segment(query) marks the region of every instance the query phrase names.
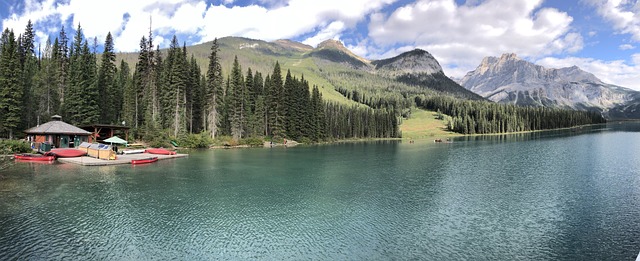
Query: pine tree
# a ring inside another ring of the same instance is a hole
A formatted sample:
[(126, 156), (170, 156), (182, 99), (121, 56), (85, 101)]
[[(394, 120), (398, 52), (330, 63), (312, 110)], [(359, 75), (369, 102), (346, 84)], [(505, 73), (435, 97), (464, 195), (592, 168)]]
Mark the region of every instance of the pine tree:
[(298, 83), (297, 79), (293, 78), (289, 69), (287, 73), (285, 77), (284, 87), (284, 91), (283, 108), (282, 112), (284, 115), (283, 120), (284, 118), (284, 131), (290, 139), (298, 139), (298, 136), (296, 132), (298, 126), (295, 121), (296, 116), (295, 105), (295, 98), (296, 93), (295, 88), (297, 87)]
[(264, 115), (263, 120), (264, 124), (263, 129), (264, 127), (264, 135), (266, 136), (270, 136), (271, 134), (270, 129), (270, 122), (271, 116), (270, 112), (272, 111), (271, 106), (271, 79), (269, 74), (267, 74), (264, 81), (263, 91), (264, 101)]
[(245, 113), (246, 111), (245, 120), (246, 124), (245, 125), (246, 137), (258, 135), (256, 130), (258, 127), (254, 125), (256, 124), (255, 105), (257, 96), (254, 92), (254, 77), (252, 69), (248, 68), (244, 81), (245, 91)]
[(175, 137), (185, 132), (186, 128), (185, 88), (186, 88), (188, 74), (187, 73), (187, 66), (183, 51), (179, 46), (176, 35), (174, 36), (170, 46), (167, 59), (164, 65), (164, 87), (162, 92), (163, 96), (162, 106), (164, 111), (165, 121), (164, 127), (169, 128), (172, 130)]
[(22, 113), (22, 95), (23, 89), (20, 83), (20, 65), (18, 44), (13, 31), (5, 28), (0, 41), (0, 130), (7, 134), (8, 139), (13, 139), (13, 134), (18, 131), (20, 125)]
[(207, 73), (205, 91), (206, 102), (204, 103), (205, 109), (206, 121), (204, 125), (206, 130), (210, 132), (212, 138), (216, 138), (217, 133), (220, 120), (221, 109), (223, 105), (224, 94), (222, 70), (219, 60), (217, 39), (214, 39), (211, 49), (211, 53), (209, 57), (209, 63)]
[(82, 50), (82, 60), (83, 64), (81, 65), (82, 71), (82, 79), (79, 87), (82, 101), (80, 109), (81, 112), (79, 121), (76, 122), (81, 125), (86, 125), (98, 123), (100, 122), (100, 107), (98, 102), (99, 96), (97, 85), (97, 58), (95, 54), (90, 51), (88, 44), (85, 40)]
[[(68, 38), (65, 31), (63, 26), (60, 31), (59, 36), (56, 40), (54, 44), (54, 60), (58, 63), (57, 70), (57, 79), (56, 81), (58, 90), (59, 104), (60, 108), (59, 115), (66, 115), (65, 95), (67, 91), (68, 87), (69, 72), (70, 60), (70, 52), (68, 44)], [(58, 49), (55, 48), (57, 42)]]
[(115, 85), (116, 70), (117, 70), (115, 63), (115, 55), (113, 49), (113, 39), (111, 33), (109, 32), (106, 37), (104, 46), (104, 50), (101, 59), (101, 65), (98, 72), (97, 87), (99, 96), (98, 103), (100, 107), (100, 122), (114, 124), (117, 120), (116, 116), (120, 101), (116, 100), (116, 97), (122, 96), (116, 93), (120, 90)]
[(21, 43), (19, 47), (21, 54), (20, 61), (21, 59), (21, 67), (22, 71), (21, 76), (21, 80), (23, 91), (23, 97), (22, 101), (23, 105), (22, 112), (22, 123), (21, 127), (26, 128), (30, 126), (34, 126), (36, 124), (34, 115), (35, 115), (34, 105), (36, 102), (34, 92), (35, 85), (34, 78), (38, 70), (38, 63), (37, 58), (35, 55), (35, 50), (34, 46), (35, 34), (31, 20), (29, 20), (26, 27), (24, 35), (21, 38)]
[(142, 126), (143, 120), (143, 110), (144, 106), (142, 106), (143, 102), (144, 87), (147, 83), (146, 76), (149, 72), (147, 58), (149, 55), (146, 37), (143, 36), (139, 42), (140, 50), (138, 57), (138, 62), (136, 63), (133, 78), (133, 85), (129, 93), (128, 91), (125, 96), (129, 98), (131, 101), (126, 103), (128, 108), (131, 108), (133, 113), (131, 116), (131, 125), (135, 130)]
[(245, 88), (241, 69), (236, 55), (234, 60), (231, 75), (229, 86), (230, 90), (233, 92), (232, 105), (231, 111), (233, 112), (231, 119), (231, 132), (233, 139), (237, 141), (243, 137), (245, 130)]
[(320, 141), (326, 139), (326, 132), (325, 134), (326, 127), (325, 106), (323, 101), (322, 96), (317, 86), (314, 86), (311, 97), (311, 105), (310, 107), (312, 111), (311, 117), (311, 128), (312, 132), (311, 139), (315, 141)]
[(83, 39), (82, 31), (79, 25), (74, 38), (73, 47), (70, 51), (69, 62), (69, 85), (65, 92), (65, 99), (64, 106), (65, 118), (72, 124), (78, 124), (82, 119), (80, 108), (83, 102), (81, 93), (86, 83), (83, 81), (84, 77), (83, 73), (87, 73), (83, 69), (83, 59), (82, 55)]
[(268, 123), (270, 131), (271, 136), (275, 138), (280, 138), (284, 137), (285, 133), (284, 124), (284, 88), (282, 80), (280, 65), (276, 61), (271, 79), (269, 86), (269, 93), (267, 102), (268, 104), (268, 117), (269, 115)]
[(187, 93), (187, 99), (189, 119), (189, 133), (197, 133), (202, 130), (203, 114), (203, 105), (204, 99), (202, 94), (204, 90), (201, 84), (201, 75), (200, 68), (197, 63), (195, 58), (192, 54), (190, 61), (189, 70), (189, 75)]
[(119, 108), (117, 108), (116, 118), (118, 123), (124, 121), (123, 125), (129, 126), (133, 122), (134, 108), (132, 101), (135, 96), (135, 91), (133, 87), (131, 71), (129, 65), (123, 60), (121, 60), (119, 68), (117, 71), (116, 83), (115, 85), (118, 90), (116, 94), (121, 96), (119, 98), (115, 98), (122, 102), (120, 102)]
[(230, 116), (231, 118), (232, 111), (231, 111), (234, 94), (230, 88), (230, 79), (228, 75), (224, 85), (223, 100), (222, 100), (220, 112), (220, 119), (219, 123), (218, 128), (220, 135), (230, 135), (231, 133)]
[(40, 60), (40, 69), (37, 73), (35, 84), (35, 88), (34, 95), (38, 105), (36, 115), (41, 119), (48, 119), (53, 114), (58, 113), (59, 106), (59, 101), (57, 93), (56, 75), (58, 63), (56, 61), (53, 57), (58, 47), (55, 45), (52, 46), (51, 39), (47, 39), (46, 45)]

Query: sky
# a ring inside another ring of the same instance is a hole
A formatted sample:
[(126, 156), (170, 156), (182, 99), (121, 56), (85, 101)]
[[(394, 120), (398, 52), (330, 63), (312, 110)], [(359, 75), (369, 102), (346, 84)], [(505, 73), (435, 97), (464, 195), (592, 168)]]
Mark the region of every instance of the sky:
[(239, 36), (269, 41), (280, 39), (290, 39), (314, 46), (326, 39), (341, 40), (353, 53), (369, 59), (390, 58), (403, 52), (418, 48), (428, 51), (440, 62), (447, 76), (458, 78), (475, 69), (485, 56), (499, 56), (504, 53), (515, 53), (521, 58), (549, 68), (561, 68), (575, 65), (595, 75), (604, 82), (640, 90), (640, 2), (622, 0), (369, 0), (164, 0), (0, 0), (0, 17), (3, 28), (13, 29), (17, 34), (23, 32), (29, 19), (36, 30), (36, 41), (44, 46), (48, 38), (57, 37), (63, 25), (68, 36), (72, 38), (79, 23), (86, 38), (103, 42), (108, 32), (113, 34), (116, 52), (138, 52), (141, 37), (149, 34), (150, 18), (155, 45), (166, 48), (174, 34), (188, 45), (196, 44), (227, 36)]

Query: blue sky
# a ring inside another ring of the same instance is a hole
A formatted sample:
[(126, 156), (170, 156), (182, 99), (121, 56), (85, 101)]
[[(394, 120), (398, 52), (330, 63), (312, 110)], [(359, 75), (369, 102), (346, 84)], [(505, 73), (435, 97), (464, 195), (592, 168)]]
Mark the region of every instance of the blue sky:
[(557, 68), (576, 65), (594, 74), (605, 82), (640, 90), (640, 3), (636, 0), (580, 0), (576, 1), (548, 0), (327, 0), (320, 1), (304, 0), (144, 0), (140, 1), (122, 0), (101, 1), (89, 0), (0, 0), (0, 16), (3, 28), (10, 28), (19, 33), (23, 32), (28, 20), (34, 22), (37, 33), (37, 41), (44, 44), (49, 36), (56, 37), (62, 25), (71, 37), (79, 22), (86, 37), (103, 42), (108, 31), (114, 34), (116, 51), (137, 51), (140, 38), (149, 32), (149, 17), (153, 17), (153, 29), (155, 44), (165, 48), (174, 34), (189, 45), (213, 40), (215, 37), (240, 36), (264, 40), (291, 39), (314, 46), (325, 39), (339, 39), (356, 54), (371, 59), (387, 58), (415, 48), (421, 48), (432, 53), (442, 65), (447, 75), (458, 78), (478, 66), (484, 56), (499, 56), (503, 53), (516, 53), (519, 57), (548, 67)]

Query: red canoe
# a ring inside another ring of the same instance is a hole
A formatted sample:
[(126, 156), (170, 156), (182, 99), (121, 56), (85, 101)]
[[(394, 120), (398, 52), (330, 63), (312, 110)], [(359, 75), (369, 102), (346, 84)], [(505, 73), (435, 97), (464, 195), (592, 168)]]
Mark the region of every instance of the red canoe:
[(71, 148), (60, 148), (56, 149), (52, 149), (49, 153), (61, 158), (78, 157), (83, 156), (87, 154), (87, 153), (88, 152), (77, 149)]
[(37, 161), (51, 161), (55, 160), (55, 156), (50, 155), (50, 156), (37, 155), (31, 154), (15, 154), (14, 157), (16, 159), (22, 160)]
[(143, 164), (156, 162), (159, 159), (156, 157), (150, 157), (152, 158), (147, 158), (141, 159), (131, 160), (131, 164)]
[(152, 148), (150, 149), (146, 149), (146, 152), (152, 154), (169, 155), (174, 155), (177, 153), (174, 151), (170, 151), (166, 149), (162, 148)]

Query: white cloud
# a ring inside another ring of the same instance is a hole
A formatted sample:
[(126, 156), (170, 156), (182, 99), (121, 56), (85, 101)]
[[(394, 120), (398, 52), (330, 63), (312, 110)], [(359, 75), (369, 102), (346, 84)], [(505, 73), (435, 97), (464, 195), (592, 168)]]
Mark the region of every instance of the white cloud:
[(313, 46), (317, 46), (321, 42), (328, 39), (332, 39), (339, 40), (340, 33), (345, 29), (345, 24), (340, 21), (335, 21), (327, 26), (314, 36), (306, 39), (302, 43)]
[(254, 5), (242, 7), (210, 6), (204, 16), (203, 28), (199, 33), (202, 37), (202, 41), (209, 41), (216, 37), (233, 36), (240, 36), (265, 40), (286, 39), (308, 34), (313, 34), (302, 41), (308, 43), (317, 43), (323, 40), (338, 38), (345, 29), (352, 28), (359, 22), (366, 18), (367, 14), (377, 11), (396, 0), (352, 0), (348, 1), (338, 0), (328, 0), (320, 2), (305, 0), (291, 0), (286, 4), (277, 6), (271, 9), (262, 6)]
[[(567, 13), (551, 8), (541, 8), (542, 0), (527, 1), (493, 0), (479, 2), (475, 1), (470, 4), (458, 5), (454, 0), (418, 0), (417, 2), (403, 6), (389, 15), (378, 13), (370, 15), (369, 33), (372, 40), (382, 50), (387, 50), (389, 46), (411, 46), (424, 49), (432, 53), (440, 62), (448, 75), (458, 77), (477, 66), (483, 57), (510, 52), (516, 53), (522, 57), (539, 57), (547, 55), (563, 53), (574, 53), (581, 50), (584, 45), (582, 36), (572, 31), (571, 24), (573, 20)], [(368, 58), (382, 57), (382, 53), (367, 53)]]
[(634, 46), (630, 44), (623, 44), (619, 46), (619, 49), (622, 50), (628, 50), (635, 49), (635, 46)]
[(540, 59), (536, 63), (543, 66), (551, 68), (560, 68), (573, 66), (575, 65), (588, 72), (592, 73), (604, 82), (634, 89), (640, 91), (640, 53), (637, 53), (631, 56), (632, 59), (630, 63), (623, 60), (619, 60), (607, 61), (590, 58), (572, 57), (560, 58), (548, 57)]
[(44, 44), (49, 33), (56, 36), (62, 25), (69, 27), (68, 21), (75, 30), (79, 23), (87, 40), (97, 37), (99, 42), (104, 41), (108, 32), (111, 32), (114, 37), (114, 43), (116, 51), (134, 51), (139, 49), (139, 43), (142, 36), (148, 36), (149, 32), (150, 18), (153, 18), (153, 31), (157, 41), (156, 45), (160, 44), (166, 47), (167, 42), (166, 38), (170, 38), (174, 33), (183, 34), (196, 34), (202, 26), (207, 5), (204, 1), (157, 0), (151, 1), (111, 0), (107, 6), (102, 1), (92, 0), (71, 0), (67, 2), (58, 2), (54, 0), (47, 0), (41, 3), (35, 0), (26, 0), (25, 9), (20, 15), (15, 13), (2, 20), (2, 28), (12, 28), (16, 31), (22, 32), (26, 26), (27, 21), (31, 19), (33, 23), (42, 27), (37, 31), (38, 41)]
[(640, 42), (640, 15), (637, 14), (640, 12), (640, 3), (635, 1), (621, 0), (583, 0), (588, 4), (596, 8), (598, 14), (611, 24), (614, 29), (619, 33), (630, 34), (634, 41)]
[[(327, 39), (338, 39), (345, 30), (352, 29), (369, 15), (398, 0), (330, 0), (319, 2), (308, 0), (278, 0), (274, 1), (258, 0), (263, 6), (256, 5), (228, 7), (222, 4), (232, 4), (233, 0), (216, 1), (217, 5), (209, 5), (205, 0), (157, 0), (145, 1), (111, 0), (107, 6), (102, 1), (92, 0), (46, 0), (42, 2), (35, 0), (26, 0), (24, 11), (6, 18), (2, 21), (2, 26), (13, 28), (17, 31), (23, 31), (29, 18), (36, 24), (46, 24), (49, 28), (39, 30), (38, 35), (56, 35), (62, 25), (75, 29), (79, 23), (87, 40), (97, 37), (100, 42), (104, 41), (107, 33), (111, 32), (114, 37), (114, 46), (117, 51), (138, 51), (141, 37), (149, 35), (149, 25), (151, 16), (155, 44), (164, 47), (173, 34), (186, 35), (191, 43), (210, 41), (215, 37), (238, 36), (267, 40), (305, 36), (304, 42), (314, 44)], [(37, 39), (43, 43), (47, 39)]]

